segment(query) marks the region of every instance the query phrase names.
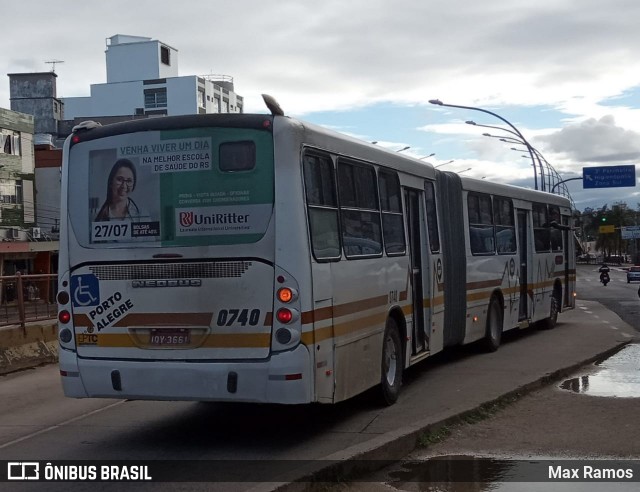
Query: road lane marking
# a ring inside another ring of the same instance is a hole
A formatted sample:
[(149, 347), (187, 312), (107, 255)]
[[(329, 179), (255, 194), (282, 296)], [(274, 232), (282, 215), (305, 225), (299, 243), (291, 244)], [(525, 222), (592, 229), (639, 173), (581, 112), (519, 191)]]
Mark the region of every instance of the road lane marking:
[(51, 426), (21, 437), (0, 445), (0, 449), (2, 449), (37, 436), (48, 432), (85, 418), (116, 406), (126, 402), (128, 400), (122, 400), (101, 408), (92, 411)]

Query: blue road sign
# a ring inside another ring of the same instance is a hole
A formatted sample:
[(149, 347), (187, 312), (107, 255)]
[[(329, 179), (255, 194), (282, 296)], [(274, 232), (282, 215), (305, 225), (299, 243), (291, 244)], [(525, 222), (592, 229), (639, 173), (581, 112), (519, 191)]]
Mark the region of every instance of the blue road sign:
[(619, 166), (583, 167), (583, 188), (600, 188), (623, 187), (636, 187), (635, 165), (621, 165)]

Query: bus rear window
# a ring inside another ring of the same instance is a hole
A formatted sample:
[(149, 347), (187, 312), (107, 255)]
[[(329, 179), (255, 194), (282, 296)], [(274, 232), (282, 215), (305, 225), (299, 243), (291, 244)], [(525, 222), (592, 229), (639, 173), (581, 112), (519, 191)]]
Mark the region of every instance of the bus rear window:
[(244, 141), (240, 142), (229, 142), (221, 143), (219, 149), (219, 170), (226, 172), (232, 172), (249, 171), (255, 168), (256, 162), (256, 147), (254, 141)]

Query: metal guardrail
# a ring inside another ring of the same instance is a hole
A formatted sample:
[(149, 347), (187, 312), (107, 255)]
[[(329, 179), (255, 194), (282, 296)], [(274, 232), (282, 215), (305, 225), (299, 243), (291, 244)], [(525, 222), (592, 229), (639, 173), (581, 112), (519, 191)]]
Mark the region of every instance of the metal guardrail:
[(12, 276), (0, 276), (0, 326), (19, 325), (25, 329), (25, 323), (29, 322), (57, 318), (57, 304), (56, 300), (57, 290), (57, 274), (22, 274), (18, 273)]

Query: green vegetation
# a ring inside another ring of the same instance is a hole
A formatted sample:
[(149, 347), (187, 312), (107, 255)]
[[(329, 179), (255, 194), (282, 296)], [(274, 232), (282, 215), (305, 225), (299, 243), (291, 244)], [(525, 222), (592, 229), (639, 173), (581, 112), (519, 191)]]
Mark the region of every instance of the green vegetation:
[[(588, 208), (581, 212), (575, 211), (574, 216), (574, 225), (576, 233), (582, 244), (595, 241), (595, 251), (589, 251), (593, 254), (598, 250), (604, 257), (632, 255), (632, 261), (640, 262), (640, 239), (621, 239), (621, 227), (640, 225), (640, 202), (635, 210), (623, 202), (616, 202), (610, 209), (606, 203), (601, 209), (594, 209)], [(614, 226), (614, 232), (601, 232), (601, 226)]]
[(478, 423), (491, 417), (517, 401), (524, 395), (516, 392), (514, 393), (482, 405), (476, 409), (460, 416), (456, 418), (448, 424), (440, 426), (420, 435), (418, 439), (418, 447), (427, 447), (443, 441), (449, 437), (456, 428), (465, 425)]

